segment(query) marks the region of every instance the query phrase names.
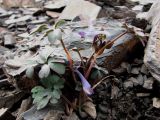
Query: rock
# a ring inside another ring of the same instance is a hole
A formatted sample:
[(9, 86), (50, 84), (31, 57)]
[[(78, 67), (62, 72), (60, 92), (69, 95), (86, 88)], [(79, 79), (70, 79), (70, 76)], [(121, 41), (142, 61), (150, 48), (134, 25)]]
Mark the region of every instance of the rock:
[(143, 87), (147, 89), (152, 89), (153, 87), (154, 78), (152, 77), (148, 78), (148, 79), (144, 81), (144, 83)]
[(145, 51), (144, 62), (146, 66), (147, 66), (153, 77), (157, 79), (159, 82), (160, 80), (160, 71), (159, 73), (160, 67), (160, 39), (159, 41), (160, 37), (160, 13), (159, 15), (160, 7), (160, 1), (158, 1), (154, 3), (151, 8), (147, 15), (147, 17), (146, 17), (152, 25), (152, 31), (151, 31), (149, 39), (146, 50)]
[(117, 86), (112, 86), (111, 93), (111, 99), (117, 99), (118, 95), (118, 94), (120, 90)]
[(8, 108), (1, 108), (0, 111), (0, 119), (3, 120), (15, 120), (15, 118), (8, 110)]
[(131, 71), (131, 65), (128, 63), (127, 62), (123, 62), (121, 65), (121, 67), (126, 69), (129, 74)]
[(21, 105), (18, 111), (16, 120), (23, 120), (22, 113), (29, 109), (32, 103), (31, 97), (28, 98), (22, 101)]
[(144, 63), (141, 68), (140, 72), (146, 75), (149, 75), (149, 72), (146, 66), (145, 65)]
[(136, 86), (140, 84), (138, 80), (136, 78), (132, 77), (128, 79), (128, 81), (132, 81), (135, 87)]
[(22, 92), (16, 92), (16, 90), (12, 91), (4, 91), (0, 90), (0, 108), (5, 107), (9, 108), (9, 109), (16, 103), (21, 99), (22, 99), (22, 96), (23, 98), (25, 94)]
[(3, 0), (3, 2), (4, 6), (9, 8), (14, 7), (33, 7), (35, 4), (35, 0)]
[(160, 99), (158, 98), (153, 98), (153, 107), (158, 108), (160, 108)]
[(53, 2), (49, 1), (51, 2), (46, 2), (46, 5), (43, 7), (47, 9), (52, 9), (52, 10), (56, 9), (56, 10), (66, 6), (67, 2), (67, 0), (56, 0), (58, 1), (53, 0), (55, 1)]
[(128, 89), (126, 88), (132, 88), (133, 86), (133, 82), (131, 81), (127, 81), (123, 83), (124, 88)]
[(137, 97), (146, 97), (150, 96), (150, 93), (137, 93), (137, 95), (136, 93)]
[(5, 21), (5, 24), (10, 25), (8, 24), (18, 23), (19, 22), (28, 20), (32, 18), (32, 16), (30, 15), (26, 15), (18, 18), (13, 19), (9, 19)]
[(60, 15), (61, 14), (57, 12), (47, 11), (46, 10), (46, 14), (51, 17), (54, 18), (58, 18)]
[[(75, 18), (77, 16), (81, 15), (89, 17), (89, 19), (94, 20), (97, 18), (99, 11), (100, 13), (101, 7), (98, 6), (88, 1), (80, 0), (72, 0), (74, 1), (70, 1), (67, 5), (66, 7), (61, 14), (59, 19), (64, 19), (71, 20)], [(79, 7), (80, 6), (82, 7)]]
[(16, 40), (12, 34), (10, 33), (6, 33), (4, 36), (4, 45), (7, 46), (14, 46), (16, 44)]
[(114, 73), (120, 75), (118, 74), (122, 74), (126, 72), (126, 69), (121, 67), (117, 68), (116, 68), (112, 70)]
[(140, 69), (136, 67), (135, 67), (131, 69), (131, 73), (137, 75), (139, 74), (139, 71)]
[(45, 120), (59, 120), (62, 116), (63, 115), (65, 114), (63, 110), (61, 109), (63, 109), (62, 105), (57, 104), (53, 106), (49, 106), (49, 105), (43, 109), (39, 110), (35, 109), (37, 108), (35, 105), (28, 110), (23, 113), (22, 115), (24, 119), (25, 120), (42, 120), (40, 119)]
[(107, 106), (100, 104), (99, 103), (98, 107), (101, 112), (105, 114), (109, 113), (108, 112), (108, 110)]
[(144, 79), (142, 75), (140, 73), (137, 78), (139, 85), (143, 85), (144, 83)]

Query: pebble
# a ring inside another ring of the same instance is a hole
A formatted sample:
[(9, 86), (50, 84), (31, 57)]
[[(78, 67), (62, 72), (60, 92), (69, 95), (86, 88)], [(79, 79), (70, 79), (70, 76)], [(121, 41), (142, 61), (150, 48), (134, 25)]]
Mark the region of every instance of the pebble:
[(131, 81), (127, 81), (123, 83), (124, 88), (128, 89), (126, 88), (132, 88), (133, 86), (133, 82)]
[(144, 83), (144, 79), (142, 75), (140, 73), (137, 78), (138, 82), (139, 80), (139, 85), (143, 85)]
[(154, 78), (152, 77), (148, 78), (148, 79), (144, 81), (144, 83), (143, 87), (147, 89), (152, 89), (153, 87)]
[(139, 71), (140, 69), (136, 67), (134, 67), (133, 69), (132, 67), (131, 73), (137, 75), (139, 74)]
[(146, 66), (143, 64), (141, 68), (140, 72), (144, 74), (149, 75), (149, 72)]
[(98, 106), (99, 110), (103, 113), (108, 113), (108, 109), (107, 106), (105, 106), (101, 104), (99, 105)]

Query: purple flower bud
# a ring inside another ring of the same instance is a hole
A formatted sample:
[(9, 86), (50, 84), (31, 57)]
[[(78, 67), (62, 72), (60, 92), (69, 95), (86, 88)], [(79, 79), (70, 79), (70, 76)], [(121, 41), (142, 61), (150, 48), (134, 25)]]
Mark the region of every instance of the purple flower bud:
[(92, 95), (93, 93), (93, 88), (92, 90), (91, 86), (84, 76), (77, 70), (74, 71), (79, 75), (77, 76), (79, 76), (82, 83), (83, 88), (84, 92), (88, 95)]
[(85, 38), (86, 33), (84, 32), (79, 32), (79, 35), (82, 37), (80, 38)]

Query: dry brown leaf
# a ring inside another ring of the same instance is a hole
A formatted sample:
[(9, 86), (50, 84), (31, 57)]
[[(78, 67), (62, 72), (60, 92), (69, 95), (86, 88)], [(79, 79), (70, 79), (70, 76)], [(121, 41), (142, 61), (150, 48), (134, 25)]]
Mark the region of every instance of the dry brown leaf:
[(95, 119), (97, 115), (95, 106), (92, 101), (88, 101), (84, 103), (82, 107), (83, 110), (94, 119)]

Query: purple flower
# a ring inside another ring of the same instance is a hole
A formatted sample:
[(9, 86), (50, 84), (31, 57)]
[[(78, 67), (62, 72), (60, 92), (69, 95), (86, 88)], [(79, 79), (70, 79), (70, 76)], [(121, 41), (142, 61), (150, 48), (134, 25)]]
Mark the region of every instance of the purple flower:
[(84, 32), (79, 32), (78, 34), (82, 37), (80, 38), (85, 38), (86, 33)]
[(93, 93), (93, 88), (92, 90), (91, 86), (84, 76), (77, 70), (74, 71), (79, 75), (77, 76), (79, 76), (82, 83), (83, 88), (84, 92), (88, 95), (92, 95)]

